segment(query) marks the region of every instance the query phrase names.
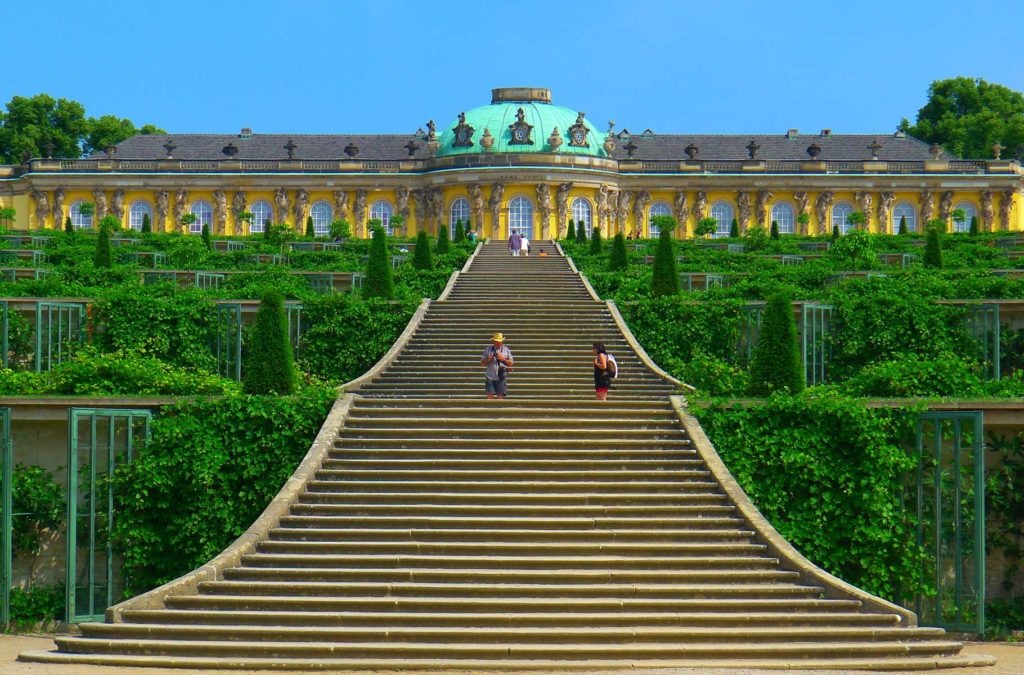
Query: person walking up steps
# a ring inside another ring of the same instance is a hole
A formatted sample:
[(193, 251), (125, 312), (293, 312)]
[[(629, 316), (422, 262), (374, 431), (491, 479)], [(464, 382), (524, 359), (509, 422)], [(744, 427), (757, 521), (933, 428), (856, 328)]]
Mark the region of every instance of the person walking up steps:
[(519, 256), (520, 254), (522, 243), (522, 237), (515, 231), (513, 231), (508, 240), (508, 247), (512, 256)]
[(508, 347), (504, 345), (504, 335), (498, 331), (492, 338), (492, 344), (485, 349), (481, 363), (486, 369), (485, 377), (486, 383), (486, 394), (488, 399), (504, 399), (506, 395), (508, 373), (513, 365), (513, 357)]
[(596, 399), (604, 401), (607, 400), (607, 395), (611, 385), (611, 381), (617, 374), (617, 366), (612, 356), (608, 354), (604, 343), (593, 343), (594, 362), (594, 380)]
[(530, 249), (530, 242), (525, 234), (521, 236), (521, 255), (528, 257)]

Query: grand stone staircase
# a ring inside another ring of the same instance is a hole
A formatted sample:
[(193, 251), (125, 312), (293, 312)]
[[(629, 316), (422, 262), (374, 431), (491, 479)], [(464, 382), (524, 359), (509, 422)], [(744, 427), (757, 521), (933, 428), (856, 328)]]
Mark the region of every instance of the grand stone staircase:
[[(670, 382), (647, 366), (619, 329), (608, 306), (594, 299), (563, 256), (510, 258), (501, 244), (484, 245), (444, 300), (433, 303), (398, 356), (359, 388), (322, 458), (276, 520), (227, 565), (123, 604), (108, 613), (108, 622), (82, 624), (80, 637), (57, 638), (57, 651), (22, 654), (25, 661), (251, 669), (580, 670), (687, 667), (924, 669), (993, 663), (988, 657), (968, 657), (939, 629), (913, 627), (914, 616), (842, 584), (776, 545), (778, 537), (730, 483), (699, 427), (686, 427)], [(516, 360), (505, 401), (485, 401), (480, 357), (493, 331), (503, 331)], [(607, 402), (594, 401), (590, 344), (602, 340), (619, 361), (621, 373)]]

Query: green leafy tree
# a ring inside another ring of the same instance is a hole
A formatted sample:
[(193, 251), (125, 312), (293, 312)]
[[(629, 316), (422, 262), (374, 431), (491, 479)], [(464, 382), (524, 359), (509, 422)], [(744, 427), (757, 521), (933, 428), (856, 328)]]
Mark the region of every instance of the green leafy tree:
[(568, 222), (565, 240), (568, 241), (575, 241), (576, 230), (575, 223), (571, 218)]
[(449, 228), (443, 224), (438, 228), (438, 236), (435, 249), (436, 253), (440, 255), (448, 254), (450, 250)]
[(779, 227), (777, 221), (773, 220), (771, 224), (770, 238), (774, 240), (779, 240), (780, 236)]
[(341, 240), (349, 238), (351, 235), (351, 227), (347, 220), (343, 219), (332, 221), (330, 231), (332, 239)]
[(151, 220), (148, 212), (143, 215), (142, 225), (141, 223), (140, 233), (145, 234), (151, 233), (152, 229), (151, 224)]
[(830, 248), (829, 254), (848, 265), (855, 271), (863, 265), (867, 265), (873, 257), (873, 247), (872, 236), (866, 231), (856, 228), (837, 240)]
[(926, 241), (926, 246), (923, 261), (924, 266), (930, 268), (939, 269), (943, 267), (941, 240), (945, 227), (945, 223), (940, 219), (936, 219), (928, 222)]
[(898, 234), (903, 235), (908, 234), (908, 230), (907, 223), (905, 215), (901, 215), (900, 219), (899, 224)]
[(76, 158), (81, 156), (83, 138), (88, 128), (84, 107), (77, 102), (62, 98), (57, 100), (46, 94), (40, 94), (30, 97), (14, 96), (7, 104), (5, 113), (0, 114), (0, 163), (21, 163), (25, 158), (47, 156), (48, 146), (52, 144), (53, 156), (58, 157)]
[(197, 221), (197, 216), (192, 213), (183, 213), (180, 219), (180, 223), (182, 226), (184, 231), (188, 232), (191, 225)]
[(706, 236), (714, 234), (717, 230), (717, 219), (710, 217), (705, 217), (697, 222), (694, 232), (696, 236)]
[(846, 223), (854, 229), (861, 229), (867, 222), (867, 215), (862, 211), (856, 211), (847, 216)]
[(202, 226), (201, 235), (202, 240), (207, 248), (208, 249), (212, 250), (212, 245), (213, 247), (210, 231), (209, 224), (204, 222)]
[(414, 249), (413, 262), (414, 267), (421, 270), (428, 270), (433, 268), (433, 260), (430, 247), (429, 239), (425, 230), (420, 230), (417, 235), (416, 244)]
[(366, 298), (380, 297), (386, 299), (395, 299), (395, 288), (386, 239), (386, 232), (378, 220), (374, 219), (369, 222), (373, 233), (363, 290)]
[(963, 224), (966, 218), (966, 213), (964, 209), (959, 208), (951, 210), (950, 217), (955, 225), (953, 229), (954, 232), (958, 232), (962, 230)]
[(602, 252), (602, 240), (600, 230), (599, 228), (593, 228), (592, 235), (590, 241), (589, 251), (591, 255), (600, 255)]
[(581, 244), (585, 244), (587, 241), (587, 236), (585, 227), (585, 223), (581, 219), (577, 224), (576, 236), (575, 239), (577, 243)]
[(311, 238), (315, 238), (316, 236), (313, 220), (311, 216), (307, 216), (305, 227), (305, 236)]
[(94, 266), (98, 268), (110, 269), (112, 262), (112, 256), (110, 240), (110, 229), (101, 225), (99, 229), (94, 259)]
[(980, 232), (977, 215), (971, 217), (969, 234), (972, 236), (976, 236), (980, 234)]
[(805, 386), (795, 321), (790, 298), (787, 292), (779, 292), (770, 296), (763, 311), (759, 338), (750, 367), (750, 394), (757, 396), (769, 396), (776, 393), (796, 394), (802, 392)]
[(675, 296), (679, 290), (679, 281), (674, 248), (671, 236), (676, 224), (674, 217), (670, 216), (656, 216), (653, 223), (661, 229), (655, 255), (652, 278), (652, 295), (657, 296)]
[(453, 241), (456, 244), (462, 244), (465, 240), (465, 231), (462, 220), (458, 218), (455, 228), (454, 232)]
[[(236, 213), (236, 221), (242, 224), (243, 232), (247, 233), (251, 232), (251, 227), (255, 216), (250, 212), (244, 210)], [(237, 231), (235, 234), (239, 234)]]
[(85, 202), (79, 205), (79, 212), (82, 217), (87, 218), (91, 218), (95, 213), (95, 203), (91, 202)]
[(114, 233), (121, 230), (122, 226), (120, 219), (113, 215), (107, 215), (99, 221), (98, 226), (101, 229), (106, 229), (110, 233)]
[(83, 150), (86, 155), (102, 151), (111, 146), (115, 146), (127, 139), (137, 135), (166, 134), (164, 130), (152, 125), (145, 125), (141, 129), (137, 129), (131, 120), (118, 118), (114, 115), (105, 115), (98, 118), (88, 118), (86, 126), (86, 130), (83, 142)]
[(807, 232), (807, 226), (810, 222), (810, 214), (805, 212), (797, 214), (796, 221), (800, 226), (800, 232)]
[(740, 236), (739, 228), (737, 219), (733, 218), (730, 225), (729, 238), (739, 238)]
[(1024, 94), (999, 84), (990, 83), (980, 78), (957, 77), (933, 82), (929, 87), (927, 103), (918, 111), (915, 124), (911, 125), (906, 118), (901, 121), (899, 128), (909, 134), (930, 144), (937, 143), (954, 155), (966, 158), (994, 158), (993, 146), (998, 143), (1008, 150), (1002, 155), (1024, 160)]
[(284, 297), (279, 291), (268, 289), (262, 295), (259, 310), (247, 349), (243, 366), (243, 386), (246, 393), (261, 395), (265, 394), (288, 395), (294, 393), (296, 386), (296, 373), (292, 349), (289, 337), (287, 318), (284, 307)]
[(615, 235), (612, 241), (609, 257), (609, 271), (625, 271), (628, 267), (628, 259), (624, 234), (620, 232)]
[(0, 226), (6, 228), (10, 228), (16, 216), (16, 210), (13, 208), (7, 207), (9, 208), (0, 208)]

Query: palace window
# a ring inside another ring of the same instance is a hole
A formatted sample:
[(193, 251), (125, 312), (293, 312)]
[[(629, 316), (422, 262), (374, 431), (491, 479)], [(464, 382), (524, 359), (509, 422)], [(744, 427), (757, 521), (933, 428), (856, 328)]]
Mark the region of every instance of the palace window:
[(572, 219), (577, 226), (582, 222), (588, 238), (592, 236), (593, 226), (593, 211), (590, 202), (583, 198), (578, 197), (571, 203)]
[(393, 208), (389, 202), (381, 200), (373, 203), (370, 209), (369, 218), (379, 220), (387, 235), (392, 236), (391, 221), (393, 212)]
[(779, 234), (793, 234), (795, 231), (795, 222), (794, 209), (789, 203), (783, 202), (776, 202), (771, 209), (771, 221), (777, 224)]
[(953, 232), (969, 232), (972, 218), (977, 218), (977, 210), (971, 203), (964, 202), (957, 205), (954, 209), (961, 209), (964, 213), (964, 218), (961, 222), (953, 221)]
[(318, 201), (311, 206), (310, 215), (313, 221), (314, 232), (316, 236), (321, 237), (329, 235), (333, 213), (332, 208), (326, 201)]
[(912, 204), (905, 202), (901, 202), (894, 207), (892, 218), (893, 218), (892, 227), (893, 233), (898, 233), (901, 219), (905, 219), (907, 231), (912, 232), (917, 231), (917, 217), (916, 212)]
[(734, 211), (730, 204), (721, 201), (715, 203), (712, 207), (710, 213), (710, 217), (716, 220), (716, 230), (712, 236), (716, 238), (728, 237), (730, 233), (731, 224), (734, 217)]
[(201, 200), (192, 204), (190, 211), (196, 218), (195, 222), (189, 226), (190, 233), (197, 234), (202, 232), (203, 225), (210, 226), (212, 222), (212, 207), (209, 202)]
[(261, 200), (253, 203), (248, 210), (253, 216), (249, 231), (252, 233), (263, 233), (268, 225), (272, 224), (273, 220), (273, 212), (270, 202)]
[(85, 216), (80, 211), (80, 207), (87, 202), (81, 200), (74, 202), (71, 206), (70, 211), (73, 227), (76, 229), (91, 229), (93, 225), (93, 215)]
[(512, 199), (509, 203), (509, 228), (510, 232), (515, 231), (529, 239), (533, 239), (532, 225), (533, 225), (533, 206), (528, 198), (520, 196)]
[(832, 207), (831, 224), (833, 228), (838, 227), (839, 233), (845, 235), (850, 227), (848, 220), (849, 216), (855, 211), (849, 203), (843, 202), (839, 202)]
[(455, 228), (458, 222), (462, 222), (464, 229), (469, 222), (470, 216), (470, 204), (467, 198), (459, 197), (452, 201), (450, 208), (450, 235), (454, 238)]
[(144, 218), (148, 215), (151, 228), (153, 224), (153, 211), (151, 206), (145, 201), (137, 201), (130, 206), (129, 213), (129, 227), (134, 230), (141, 231)]
[[(648, 235), (651, 239), (660, 237), (660, 228), (654, 222), (655, 217), (671, 215), (671, 210), (668, 204), (664, 202), (659, 201), (652, 204), (649, 210), (648, 225)], [(642, 233), (638, 232), (636, 236), (642, 236)]]

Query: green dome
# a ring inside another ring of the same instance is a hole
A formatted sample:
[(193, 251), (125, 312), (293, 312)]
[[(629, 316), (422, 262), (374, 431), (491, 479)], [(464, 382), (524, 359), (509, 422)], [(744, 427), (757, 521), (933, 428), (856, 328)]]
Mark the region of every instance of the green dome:
[[(601, 157), (609, 157), (603, 146), (605, 138), (587, 119), (581, 119), (586, 134), (578, 134), (577, 141), (583, 140), (583, 145), (572, 145), (571, 132), (580, 115), (577, 111), (551, 104), (549, 90), (531, 88), (493, 89), (491, 104), (471, 109), (447, 126), (439, 136), (437, 157), (483, 153), (553, 153), (548, 139), (556, 127), (562, 140), (554, 154), (586, 155)], [(531, 143), (514, 142), (512, 126), (518, 122), (520, 109), (523, 113), (522, 121), (531, 126), (528, 137)], [(457, 130), (461, 129), (465, 137), (469, 129), (462, 125), (472, 126), (471, 144), (457, 143)], [(485, 129), (489, 131), (494, 143), (488, 151), (481, 144)]]

